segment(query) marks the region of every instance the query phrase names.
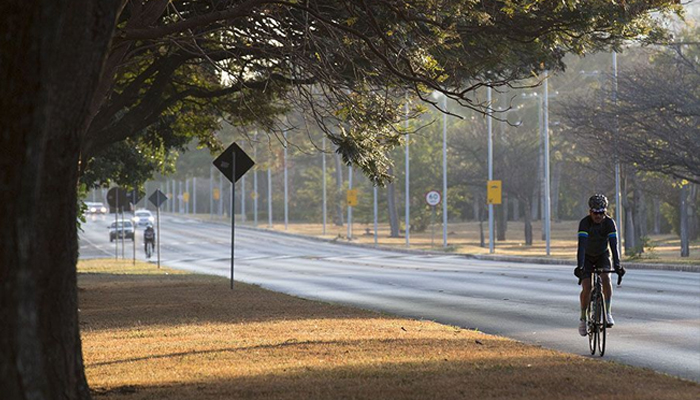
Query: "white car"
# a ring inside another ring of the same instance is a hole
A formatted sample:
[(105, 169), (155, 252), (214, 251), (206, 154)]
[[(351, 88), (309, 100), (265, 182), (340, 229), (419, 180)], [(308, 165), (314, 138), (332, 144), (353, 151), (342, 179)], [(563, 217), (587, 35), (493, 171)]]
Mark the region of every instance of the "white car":
[(109, 230), (110, 242), (112, 242), (117, 239), (125, 238), (134, 241), (135, 235), (135, 231), (134, 226), (131, 221), (125, 220), (120, 220), (111, 223), (108, 227)]
[(86, 213), (93, 214), (105, 214), (107, 213), (107, 209), (103, 203), (99, 202), (85, 202), (87, 209), (86, 208)]
[(150, 211), (143, 209), (139, 209), (141, 210), (136, 210), (133, 219), (134, 223), (139, 226), (145, 226), (154, 223), (155, 219)]

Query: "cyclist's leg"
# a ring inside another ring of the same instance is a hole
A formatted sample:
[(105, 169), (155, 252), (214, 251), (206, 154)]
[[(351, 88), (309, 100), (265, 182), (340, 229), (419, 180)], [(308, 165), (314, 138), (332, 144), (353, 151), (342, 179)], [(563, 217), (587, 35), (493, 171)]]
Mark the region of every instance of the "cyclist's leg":
[[(610, 311), (609, 307), (613, 292), (613, 290), (610, 276), (611, 274), (607, 273), (601, 275), (603, 285), (603, 289), (604, 295), (606, 302), (606, 312)], [(599, 258), (599, 267), (604, 270), (609, 272), (612, 268), (610, 257), (608, 253), (607, 253)]]
[(583, 317), (581, 318), (585, 318), (585, 312), (589, 305), (592, 288), (592, 280), (589, 274), (588, 277), (584, 278), (581, 283), (582, 289), (580, 295), (580, 304), (581, 310)]
[(581, 282), (581, 286), (582, 288), (580, 296), (581, 319), (585, 319), (585, 314), (590, 302), (591, 291), (592, 287), (592, 273), (594, 266), (593, 260), (589, 257), (585, 257), (584, 265), (583, 270), (584, 277)]

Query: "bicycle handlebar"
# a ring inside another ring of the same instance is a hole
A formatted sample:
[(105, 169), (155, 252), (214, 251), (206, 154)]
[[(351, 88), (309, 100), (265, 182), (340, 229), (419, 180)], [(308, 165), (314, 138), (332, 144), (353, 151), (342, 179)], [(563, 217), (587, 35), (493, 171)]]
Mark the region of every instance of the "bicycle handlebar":
[[(623, 278), (624, 277), (617, 272), (618, 271), (612, 270), (605, 270), (595, 269), (591, 272), (594, 273), (600, 273), (598, 274), (607, 273), (618, 273), (617, 286), (620, 286)], [(583, 279), (579, 278), (578, 283), (578, 285), (580, 285)]]

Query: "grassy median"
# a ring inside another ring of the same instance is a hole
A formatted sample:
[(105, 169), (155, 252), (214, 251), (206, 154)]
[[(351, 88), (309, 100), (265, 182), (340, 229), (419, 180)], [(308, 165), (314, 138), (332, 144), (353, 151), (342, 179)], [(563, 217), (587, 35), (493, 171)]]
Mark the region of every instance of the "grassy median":
[(700, 399), (700, 385), (646, 370), (527, 345), (508, 339), (432, 322), (406, 319), (368, 311), (296, 298), (240, 283), (231, 291), (225, 279), (156, 268), (152, 264), (94, 260), (79, 263), (80, 320), (87, 377), (96, 399), (433, 399)]

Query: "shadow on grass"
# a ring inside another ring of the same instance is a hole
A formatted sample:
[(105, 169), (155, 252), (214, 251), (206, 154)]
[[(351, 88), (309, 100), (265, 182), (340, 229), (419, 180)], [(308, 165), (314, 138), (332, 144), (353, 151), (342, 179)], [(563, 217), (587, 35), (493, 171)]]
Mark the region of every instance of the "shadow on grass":
[(79, 275), (80, 317), (81, 329), (115, 329), (149, 325), (173, 326), (192, 323), (202, 324), (207, 322), (236, 323), (266, 322), (284, 320), (355, 318), (376, 318), (378, 313), (347, 307), (317, 302), (271, 292), (253, 285), (237, 282), (234, 290), (230, 290), (228, 281), (219, 277), (196, 275), (125, 275), (92, 273)]
[(148, 386), (127, 385), (108, 388), (94, 387), (92, 391), (94, 399), (196, 399), (200, 400), (217, 399), (458, 399), (623, 399), (700, 399), (700, 385), (660, 375), (648, 370), (634, 370), (610, 363), (594, 363), (578, 360), (566, 365), (567, 359), (560, 357), (560, 361), (534, 358), (520, 363), (503, 358), (482, 362), (451, 361), (446, 359), (434, 361), (397, 363), (389, 362), (371, 366), (344, 366), (329, 368), (292, 368), (273, 373), (227, 379), (203, 379), (180, 384), (168, 384)]

